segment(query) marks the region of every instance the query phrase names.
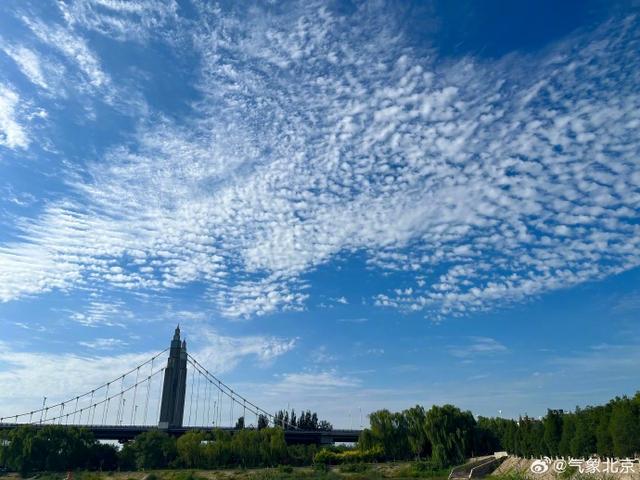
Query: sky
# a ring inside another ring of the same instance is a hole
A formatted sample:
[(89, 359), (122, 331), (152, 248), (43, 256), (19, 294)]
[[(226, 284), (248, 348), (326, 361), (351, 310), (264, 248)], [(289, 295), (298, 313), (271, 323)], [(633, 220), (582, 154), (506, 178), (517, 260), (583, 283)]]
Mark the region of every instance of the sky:
[(193, 356), (241, 393), (270, 412), (280, 408), (311, 409), (341, 428), (365, 425), (368, 411), (450, 403), (484, 416), (544, 415), (547, 409), (597, 404), (640, 389), (640, 7), (639, 1), (330, 2), (213, 2), (201, 0), (4, 0), (0, 10), (0, 415), (38, 408), (45, 394), (51, 401), (82, 393), (166, 348), (178, 322)]

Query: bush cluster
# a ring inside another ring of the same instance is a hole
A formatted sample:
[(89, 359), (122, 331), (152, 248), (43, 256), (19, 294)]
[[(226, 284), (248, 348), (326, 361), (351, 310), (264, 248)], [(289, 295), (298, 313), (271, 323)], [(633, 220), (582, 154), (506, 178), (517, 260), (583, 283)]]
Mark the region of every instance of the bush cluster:
[(339, 465), (346, 464), (369, 463), (378, 461), (383, 458), (383, 450), (378, 446), (372, 447), (374, 448), (364, 450), (362, 449), (350, 449), (339, 451), (327, 448), (321, 450), (314, 456), (314, 464), (321, 465)]
[(152, 430), (139, 435), (132, 441), (127, 443), (119, 450), (114, 446), (97, 442), (91, 432), (76, 428), (50, 425), (43, 428), (35, 428), (31, 426), (18, 427), (4, 433), (0, 441), (0, 464), (13, 471), (18, 471), (24, 475), (36, 471), (65, 471), (82, 469), (91, 470), (186, 468), (267, 467), (282, 465), (304, 466), (312, 464), (317, 450), (315, 445), (286, 445), (283, 432), (280, 428), (266, 428), (259, 430), (241, 430), (232, 435), (228, 432), (219, 430), (189, 432), (176, 439), (159, 430)]

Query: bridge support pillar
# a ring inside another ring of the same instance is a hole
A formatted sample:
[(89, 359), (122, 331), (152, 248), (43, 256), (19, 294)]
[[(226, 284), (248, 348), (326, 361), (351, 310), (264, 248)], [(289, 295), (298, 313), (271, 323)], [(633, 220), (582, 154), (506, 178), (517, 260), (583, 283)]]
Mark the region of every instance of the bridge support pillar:
[(186, 389), (187, 365), (187, 358), (186, 341), (180, 339), (180, 329), (178, 325), (175, 331), (174, 336), (171, 342), (170, 351), (164, 376), (159, 424), (159, 428), (163, 429), (178, 428), (183, 426), (184, 409)]

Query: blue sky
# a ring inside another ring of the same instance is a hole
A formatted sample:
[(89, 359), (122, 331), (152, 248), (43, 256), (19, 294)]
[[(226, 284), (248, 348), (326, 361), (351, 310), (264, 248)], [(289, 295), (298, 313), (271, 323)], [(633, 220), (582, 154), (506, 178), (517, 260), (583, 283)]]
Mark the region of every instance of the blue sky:
[(312, 408), (339, 426), (358, 426), (360, 411), (450, 402), (481, 415), (543, 415), (547, 409), (598, 403), (639, 389), (640, 341), (640, 5), (636, 2), (419, 2), (400, 6), (393, 2), (250, 2), (70, 0), (55, 2), (4, 1), (0, 7), (0, 409), (3, 415), (38, 406), (43, 394), (53, 398), (81, 392), (166, 347), (176, 323), (180, 323), (195, 357), (264, 408)]

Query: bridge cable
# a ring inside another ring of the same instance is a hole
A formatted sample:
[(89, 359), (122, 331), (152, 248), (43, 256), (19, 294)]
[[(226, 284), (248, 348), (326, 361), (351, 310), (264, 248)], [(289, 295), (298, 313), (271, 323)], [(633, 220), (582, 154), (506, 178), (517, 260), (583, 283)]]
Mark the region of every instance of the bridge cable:
[[(83, 410), (87, 408), (93, 408), (95, 412), (95, 410), (98, 406), (115, 399), (121, 394), (118, 392), (105, 399), (103, 399), (94, 404), (89, 407), (83, 407)], [(147, 378), (153, 378), (164, 371), (164, 367), (163, 369), (158, 370)], [(131, 385), (124, 390), (124, 393), (131, 391), (134, 387), (134, 385)], [(58, 417), (55, 417), (48, 420), (54, 421), (58, 419)], [(145, 379), (140, 382), (141, 383), (148, 381), (148, 379)], [(74, 413), (73, 411), (68, 414)]]
[[(59, 407), (64, 403), (68, 403), (77, 398), (81, 399), (90, 395), (99, 390), (106, 387), (121, 377), (119, 376), (112, 380), (102, 384), (96, 388), (83, 394), (75, 396), (47, 407), (45, 406), (45, 402), (43, 402), (43, 406), (39, 409), (28, 412), (21, 413), (17, 415), (13, 415), (6, 417), (0, 417), (0, 424), (6, 419), (17, 417), (25, 417), (28, 415), (32, 418), (34, 413), (40, 413), (40, 423), (46, 422), (46, 415), (48, 414), (48, 410)], [(138, 368), (143, 366), (151, 362), (169, 350), (169, 348), (167, 348), (127, 372), (122, 376), (126, 376), (134, 372)], [(92, 398), (90, 402), (91, 403), (93, 402)]]
[(197, 385), (196, 406), (196, 411), (195, 416), (196, 426), (198, 423), (198, 414), (200, 410), (201, 404), (200, 390), (201, 380), (201, 375), (198, 376)]
[[(187, 356), (190, 364), (210, 381), (215, 385), (215, 381), (218, 383), (217, 388), (233, 402), (237, 401), (234, 397), (240, 398), (253, 408), (252, 412), (258, 411), (264, 415), (275, 425), (276, 424), (274, 415), (261, 408), (244, 397), (234, 392), (231, 388), (210, 372), (203, 366), (192, 356), (188, 352)], [(282, 425), (290, 427), (292, 429), (298, 429), (300, 428), (282, 420)]]
[(148, 406), (150, 394), (151, 374), (153, 371), (153, 358), (152, 360), (150, 370), (150, 374), (147, 378), (148, 383), (147, 384), (147, 391), (145, 404), (144, 413), (143, 424), (146, 424), (147, 415), (148, 411)]
[(122, 423), (121, 422), (121, 416), (124, 412), (123, 413), (124, 407), (124, 400), (123, 396), (124, 382), (125, 376), (123, 375), (121, 379), (121, 387), (120, 400), (118, 403), (118, 408), (116, 416), (116, 424)]
[(195, 372), (191, 372), (191, 378), (190, 399), (189, 415), (188, 420), (188, 424), (192, 426), (191, 421), (193, 406), (194, 383), (195, 381)]
[(137, 367), (136, 371), (136, 375), (135, 384), (132, 403), (131, 412), (131, 418), (130, 422), (131, 426), (136, 424), (134, 423), (137, 419), (135, 417), (136, 412), (137, 408), (136, 402), (137, 390), (137, 386), (139, 379), (139, 377), (140, 367)]
[[(162, 394), (163, 384), (162, 379), (160, 382), (159, 380), (158, 399), (157, 416), (157, 420), (158, 424), (160, 422), (161, 406)], [(165, 368), (164, 366), (163, 368), (159, 371), (164, 372)]]
[[(79, 398), (77, 395), (74, 410), (77, 410), (79, 399)], [(72, 424), (75, 425), (75, 419), (76, 417), (75, 412), (74, 412), (72, 420)]]
[(210, 425), (211, 421), (211, 386), (209, 382), (208, 381), (206, 385), (207, 393), (206, 398), (207, 416), (205, 424), (206, 426)]
[[(219, 411), (221, 421), (222, 405), (222, 394), (230, 399), (230, 411), (231, 427), (233, 427), (233, 416), (232, 411), (233, 403), (237, 402), (239, 403), (238, 397), (243, 399), (245, 403), (243, 404), (245, 408), (248, 408), (250, 412), (255, 414), (263, 411), (268, 417), (272, 416), (256, 406), (251, 402), (245, 399), (216, 378), (215, 381), (219, 383), (219, 386), (204, 374), (205, 378), (214, 386), (218, 389), (221, 401)], [(205, 368), (190, 362), (199, 373), (203, 374), (200, 368), (204, 369)], [(256, 410), (245, 406), (247, 404), (253, 406)], [(227, 391), (222, 387), (226, 387)]]

